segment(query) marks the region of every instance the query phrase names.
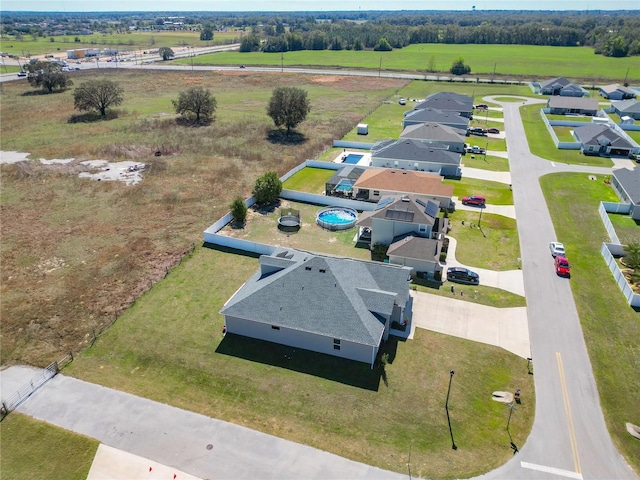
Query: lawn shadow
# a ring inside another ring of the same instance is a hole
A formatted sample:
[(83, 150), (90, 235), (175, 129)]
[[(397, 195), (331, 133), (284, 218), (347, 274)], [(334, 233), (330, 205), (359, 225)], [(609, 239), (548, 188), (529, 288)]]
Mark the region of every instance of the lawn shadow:
[(382, 372), (380, 368), (371, 369), (370, 365), (362, 362), (358, 362), (315, 352), (233, 334), (227, 333), (216, 349), (216, 353), (227, 355), (310, 375), (372, 391), (378, 391)]
[(286, 130), (280, 129), (274, 129), (268, 131), (267, 136), (267, 140), (273, 144), (286, 145), (299, 145), (306, 142), (307, 138), (302, 134), (298, 132), (294, 131), (290, 131), (288, 134)]
[(215, 244), (206, 242), (204, 242), (202, 246), (209, 249), (218, 251), (224, 253), (232, 254), (236, 255), (240, 255), (253, 258), (259, 258), (261, 254), (244, 250)]

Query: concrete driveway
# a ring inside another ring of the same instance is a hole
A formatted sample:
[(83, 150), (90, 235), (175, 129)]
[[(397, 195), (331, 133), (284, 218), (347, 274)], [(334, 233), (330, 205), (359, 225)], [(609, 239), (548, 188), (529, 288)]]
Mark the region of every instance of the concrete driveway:
[[(411, 291), (413, 302), (412, 317), (412, 336), (416, 327), (500, 347), (523, 358), (531, 357), (526, 307), (510, 308), (500, 308), (490, 307), (461, 300), (457, 294), (452, 293), (451, 298), (420, 292)], [(464, 287), (467, 291), (474, 287)]]

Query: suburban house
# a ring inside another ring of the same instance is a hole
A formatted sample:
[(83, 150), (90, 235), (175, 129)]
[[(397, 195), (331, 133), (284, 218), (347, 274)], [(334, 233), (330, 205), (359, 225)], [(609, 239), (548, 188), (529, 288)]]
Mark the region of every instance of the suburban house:
[(551, 96), (547, 102), (547, 106), (550, 110), (549, 113), (554, 114), (566, 115), (567, 114), (575, 114), (595, 116), (598, 111), (598, 100), (594, 98), (555, 96)]
[(353, 165), (348, 165), (339, 169), (325, 184), (325, 195), (330, 196), (334, 196), (351, 197), (353, 194), (353, 186), (367, 168), (363, 167), (360, 167)]
[(469, 96), (451, 92), (438, 92), (428, 95), (425, 99), (414, 106), (414, 110), (419, 110), (428, 108), (432, 108), (444, 111), (448, 111), (457, 113), (462, 116), (469, 118), (472, 118), (473, 110), (473, 98)]
[(444, 184), (442, 176), (422, 172), (382, 168), (369, 168), (360, 175), (353, 185), (356, 199), (377, 202), (383, 197), (398, 195), (413, 194), (424, 201), (431, 200), (437, 203), (440, 209), (449, 209), (453, 208), (452, 198), (453, 194), (453, 185)]
[(458, 130), (448, 126), (436, 123), (424, 123), (417, 125), (413, 125), (405, 127), (400, 135), (400, 139), (413, 139), (421, 141), (434, 146), (463, 154), (465, 145), (465, 136), (460, 134)]
[(355, 226), (369, 228), (371, 235), (371, 246), (380, 245), (390, 245), (404, 235), (413, 234), (420, 237), (440, 240), (444, 239), (448, 226), (448, 219), (438, 216), (440, 209), (436, 202), (429, 200), (425, 201), (415, 195), (398, 195), (381, 198), (375, 210), (362, 213)]
[(601, 96), (607, 99), (614, 100), (618, 100), (633, 99), (636, 95), (634, 91), (624, 86), (617, 84), (613, 84), (600, 87), (599, 91)]
[(430, 172), (449, 177), (461, 177), (461, 155), (414, 139), (401, 139), (399, 140), (387, 140), (376, 143), (371, 149), (371, 166), (411, 170)]
[(578, 85), (573, 83), (564, 77), (559, 77), (539, 83), (540, 94), (544, 95), (577, 97), (588, 96), (588, 92)]
[(403, 121), (403, 129), (411, 125), (418, 125), (424, 123), (435, 123), (454, 128), (464, 135), (466, 133), (469, 126), (470, 119), (457, 113), (433, 108), (426, 108), (418, 110), (412, 110), (405, 113)]
[(259, 268), (225, 304), (220, 313), (225, 316), (226, 332), (367, 363), (373, 366), (382, 341), (387, 340), (392, 322), (403, 323), (409, 302), (409, 284), (411, 268), (382, 263), (335, 257), (279, 248), (271, 255), (259, 256)]
[(596, 124), (593, 123), (574, 128), (574, 136), (577, 141), (581, 143), (581, 150), (584, 155), (597, 155), (605, 157), (616, 156), (629, 157), (638, 147), (625, 138), (625, 137), (611, 126), (607, 124)]
[(621, 201), (630, 204), (630, 210), (629, 214), (633, 220), (640, 220), (640, 168), (629, 169), (625, 168), (612, 170), (612, 175), (611, 184)]
[(438, 240), (421, 237), (412, 234), (408, 234), (400, 237), (390, 245), (387, 251), (387, 255), (389, 258), (389, 263), (406, 266), (413, 268), (415, 276), (432, 278), (438, 275), (437, 271), (441, 277), (443, 268), (439, 261), (439, 257), (442, 249), (443, 242)]
[(629, 117), (635, 120), (640, 120), (640, 101), (633, 99), (626, 100), (614, 101), (610, 104), (614, 110), (619, 117)]

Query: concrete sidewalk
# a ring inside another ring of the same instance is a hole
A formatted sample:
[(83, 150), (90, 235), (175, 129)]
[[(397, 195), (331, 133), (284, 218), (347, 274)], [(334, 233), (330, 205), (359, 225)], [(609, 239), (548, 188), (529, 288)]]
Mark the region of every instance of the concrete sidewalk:
[(527, 314), (526, 307), (510, 308), (500, 308), (490, 307), (461, 300), (460, 297), (450, 298), (432, 294), (412, 291), (413, 302), (412, 323), (412, 330), (417, 327), (453, 336), (500, 347), (523, 358), (531, 357)]
[[(208, 479), (371, 479), (405, 479), (407, 475), (395, 473), (346, 459), (333, 454), (236, 425), (101, 386), (58, 374), (19, 406), (18, 412), (74, 432), (93, 438), (119, 451), (110, 451), (111, 460), (99, 461), (95, 471), (110, 478), (136, 478), (142, 463), (156, 462), (168, 473), (184, 472), (197, 478)], [(37, 370), (25, 367), (10, 367), (0, 372), (3, 397), (8, 397), (19, 387), (29, 382)], [(128, 453), (139, 458), (130, 465)], [(123, 477), (121, 471), (131, 472)]]

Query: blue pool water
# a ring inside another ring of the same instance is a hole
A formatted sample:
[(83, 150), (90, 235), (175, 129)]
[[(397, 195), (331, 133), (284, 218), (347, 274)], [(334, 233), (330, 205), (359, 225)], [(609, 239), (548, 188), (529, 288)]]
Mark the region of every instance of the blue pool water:
[(348, 164), (357, 164), (359, 160), (363, 158), (364, 155), (356, 154), (348, 154), (346, 158), (343, 161), (343, 163)]
[(335, 187), (335, 190), (345, 192), (351, 191), (353, 187), (352, 186), (352, 182), (348, 181), (341, 180), (339, 184)]
[(328, 208), (319, 212), (317, 216), (317, 222), (321, 227), (332, 230), (339, 230), (351, 228), (355, 223), (357, 219), (357, 213), (351, 209), (343, 208)]

